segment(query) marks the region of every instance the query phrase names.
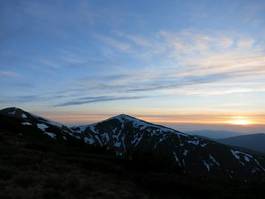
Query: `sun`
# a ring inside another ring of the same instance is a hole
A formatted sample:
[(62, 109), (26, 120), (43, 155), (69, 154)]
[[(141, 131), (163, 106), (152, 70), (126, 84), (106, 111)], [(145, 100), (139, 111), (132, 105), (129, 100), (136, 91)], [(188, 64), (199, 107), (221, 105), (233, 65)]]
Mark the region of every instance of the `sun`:
[(234, 125), (248, 125), (252, 124), (252, 122), (249, 118), (241, 116), (234, 116), (236, 117), (232, 117), (232, 119), (227, 122)]

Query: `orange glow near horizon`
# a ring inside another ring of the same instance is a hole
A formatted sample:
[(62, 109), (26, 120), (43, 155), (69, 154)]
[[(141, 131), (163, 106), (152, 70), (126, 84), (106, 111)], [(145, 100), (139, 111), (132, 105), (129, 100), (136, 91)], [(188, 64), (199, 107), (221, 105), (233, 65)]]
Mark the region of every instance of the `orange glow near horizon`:
[(254, 123), (255, 122), (250, 119), (246, 117), (238, 116), (233, 117), (231, 120), (228, 121), (229, 124), (236, 125), (241, 125), (245, 126), (246, 125), (250, 125)]
[[(185, 123), (190, 124), (216, 124), (242, 126), (261, 125), (265, 125), (265, 115), (253, 115), (255, 114), (240, 116), (231, 115), (217, 114), (189, 114), (167, 115), (165, 114), (161, 115), (157, 114), (153, 115), (153, 114), (146, 114), (141, 115), (133, 114), (128, 113), (128, 114), (143, 120), (154, 123), (161, 123), (176, 124), (180, 123), (185, 124)], [(87, 124), (97, 122), (114, 116), (118, 114), (92, 114), (76, 113), (78, 112), (72, 113), (68, 112), (60, 113), (49, 113), (45, 113), (39, 114), (46, 118), (58, 121), (67, 124)]]
[(165, 117), (161, 118), (145, 117), (139, 117), (142, 118), (144, 120), (159, 123), (181, 123), (200, 124), (215, 124), (234, 125), (239, 125), (243, 126), (250, 125), (263, 125), (264, 123), (264, 121), (258, 118), (251, 119), (247, 117), (239, 116), (225, 116), (227, 117), (221, 116), (212, 116), (214, 115), (205, 116), (205, 115), (200, 118), (191, 116), (188, 119), (186, 116), (182, 118), (179, 116), (175, 118), (169, 118)]

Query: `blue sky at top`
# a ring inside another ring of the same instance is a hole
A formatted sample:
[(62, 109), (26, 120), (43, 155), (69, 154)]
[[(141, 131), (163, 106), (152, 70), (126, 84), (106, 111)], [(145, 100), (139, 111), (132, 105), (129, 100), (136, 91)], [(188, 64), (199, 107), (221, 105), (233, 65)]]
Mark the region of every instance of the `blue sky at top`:
[(114, 114), (122, 112), (133, 114), (151, 115), (160, 114), (196, 114), (200, 113), (258, 115), (263, 118), (265, 108), (265, 2), (261, 0), (246, 1), (242, 0), (234, 1), (172, 1), (65, 1), (8, 1), (2, 0), (0, 4), (0, 84), (1, 95), (0, 102), (1, 107), (10, 106), (19, 106), (31, 111), (44, 112), (49, 110), (72, 112), (84, 112), (94, 114)]

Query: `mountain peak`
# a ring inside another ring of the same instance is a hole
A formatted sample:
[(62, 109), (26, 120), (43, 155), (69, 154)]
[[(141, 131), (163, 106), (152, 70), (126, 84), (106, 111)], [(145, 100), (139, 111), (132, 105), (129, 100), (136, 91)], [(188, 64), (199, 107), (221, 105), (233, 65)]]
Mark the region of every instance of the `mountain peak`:
[(23, 110), (17, 107), (9, 107), (5, 108), (0, 110), (1, 111), (23, 111)]
[(125, 114), (119, 114), (119, 115), (112, 117), (104, 121), (107, 121), (115, 119), (122, 123), (125, 122), (130, 122), (135, 127), (141, 127), (139, 126), (146, 127), (158, 128), (165, 131), (177, 132), (175, 133), (181, 134), (186, 136), (186, 134), (184, 133), (182, 133), (174, 129), (157, 124), (152, 123), (129, 115)]
[(158, 126), (156, 125), (151, 123), (135, 117), (125, 114), (120, 114), (116, 116), (115, 116), (109, 119), (116, 119), (120, 121), (121, 122), (127, 121), (132, 122), (139, 125), (147, 125)]
[(141, 120), (139, 119), (134, 117), (126, 114), (121, 114), (117, 115), (111, 118), (119, 119), (128, 120)]
[(20, 117), (25, 118), (27, 117), (28, 113), (22, 109), (15, 107), (9, 107), (5, 108), (1, 110), (0, 109), (0, 113), (4, 114), (5, 115), (16, 117)]

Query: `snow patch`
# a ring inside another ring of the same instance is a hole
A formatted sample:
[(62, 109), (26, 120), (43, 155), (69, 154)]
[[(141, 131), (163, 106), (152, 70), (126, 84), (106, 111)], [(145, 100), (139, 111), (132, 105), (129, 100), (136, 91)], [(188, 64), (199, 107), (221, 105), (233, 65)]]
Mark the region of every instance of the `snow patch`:
[(198, 140), (189, 140), (187, 141), (189, 144), (198, 145), (199, 145), (200, 141)]
[(10, 115), (15, 115), (16, 114), (16, 110), (11, 111), (7, 113)]
[(27, 122), (22, 122), (21, 124), (26, 126), (29, 125), (33, 125), (31, 123)]
[(49, 132), (45, 132), (43, 133), (49, 136), (54, 139), (56, 138), (56, 134)]
[(204, 147), (208, 144), (207, 143), (203, 143), (199, 146)]
[(143, 137), (143, 133), (142, 132), (139, 136), (139, 134), (135, 136), (133, 140), (131, 142), (132, 145), (137, 146), (139, 144)]
[(203, 159), (203, 163), (206, 168), (207, 168), (208, 172), (210, 171), (210, 165), (204, 160)]
[(189, 151), (185, 149), (183, 153), (184, 156), (187, 156), (188, 152)]
[(101, 147), (102, 145), (103, 147), (103, 144), (101, 140), (98, 135), (95, 135), (95, 139), (97, 140)]
[[(96, 132), (95, 125), (90, 125), (89, 127), (92, 132)], [(83, 132), (85, 130), (84, 128)]]
[(209, 156), (210, 160), (216, 164), (218, 166), (220, 166), (220, 163), (210, 154)]
[(174, 157), (179, 166), (181, 167), (181, 163), (176, 153), (174, 151), (173, 153)]
[(133, 127), (137, 128), (141, 128), (139, 129), (142, 130), (150, 127), (151, 128), (155, 128), (161, 133), (173, 133), (179, 135), (181, 135), (187, 137), (187, 135), (183, 133), (182, 133), (170, 128), (161, 126), (159, 125), (152, 124), (138, 119), (132, 117), (124, 114), (122, 114), (115, 117), (109, 119), (116, 119), (120, 121), (123, 125), (123, 122), (127, 120), (128, 121), (132, 122)]
[(22, 118), (26, 119), (27, 118), (28, 118), (26, 114), (23, 113), (22, 116)]
[(118, 148), (121, 147), (121, 143), (122, 142), (118, 141), (114, 143), (113, 146), (118, 147)]
[(241, 159), (240, 156), (243, 156), (245, 161), (249, 162), (251, 158), (252, 160), (253, 156), (249, 154), (239, 151), (231, 149), (231, 151), (235, 158), (239, 160)]
[(90, 138), (86, 137), (85, 136), (84, 141), (85, 143), (90, 144), (94, 144), (95, 142), (95, 141), (91, 136)]
[(258, 162), (255, 158), (254, 160), (258, 166), (259, 167), (264, 171), (265, 171), (265, 168), (262, 166), (261, 165), (259, 162), (259, 160)]
[(252, 155), (239, 151), (231, 149), (231, 152), (236, 159), (239, 160), (239, 161), (244, 167), (245, 163), (246, 162), (250, 162), (251, 159), (254, 159), (255, 160)]
[(108, 133), (104, 133), (102, 136), (104, 139), (105, 143), (108, 143), (110, 140), (110, 138)]
[(50, 128), (45, 124), (41, 123), (37, 123), (37, 127), (43, 131), (44, 131), (48, 128)]

